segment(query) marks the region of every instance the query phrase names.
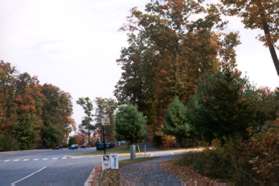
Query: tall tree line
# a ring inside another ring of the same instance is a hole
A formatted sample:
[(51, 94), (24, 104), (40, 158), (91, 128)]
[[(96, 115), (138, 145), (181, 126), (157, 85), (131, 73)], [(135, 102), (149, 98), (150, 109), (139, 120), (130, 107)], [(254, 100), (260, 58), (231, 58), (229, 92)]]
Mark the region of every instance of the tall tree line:
[(72, 117), (71, 119), (72, 109), (71, 96), (54, 85), (48, 84), (41, 85), (36, 77), (33, 77), (27, 73), (18, 73), (15, 67), (8, 63), (1, 61), (0, 64), (0, 150), (30, 149), (35, 148), (47, 148), (54, 147), (58, 145), (63, 145), (67, 138), (71, 128), (74, 124)]
[(227, 65), (235, 66), (235, 52), (234, 48), (239, 44), (237, 33), (225, 33), (223, 30), (226, 23), (222, 21), (220, 10), (215, 6), (205, 6), (199, 1), (190, 0), (186, 1), (182, 0), (165, 0), (163, 1), (152, 1), (147, 4), (144, 11), (133, 9), (127, 23), (123, 28), (128, 34), (128, 46), (122, 49), (120, 57), (118, 61), (122, 68), (122, 75), (116, 86), (115, 95), (120, 103), (131, 103), (137, 105), (139, 110), (148, 116), (148, 133), (150, 138), (163, 135), (162, 131), (164, 116), (168, 105), (176, 96), (185, 103), (186, 103), (196, 90), (198, 80), (203, 76), (217, 72), (221, 68)]

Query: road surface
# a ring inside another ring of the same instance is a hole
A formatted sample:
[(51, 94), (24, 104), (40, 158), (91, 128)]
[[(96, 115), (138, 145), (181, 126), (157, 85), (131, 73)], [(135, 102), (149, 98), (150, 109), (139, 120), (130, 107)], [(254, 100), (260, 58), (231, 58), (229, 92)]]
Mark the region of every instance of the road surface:
[[(85, 148), (87, 149), (70, 150), (66, 149), (52, 150), (36, 150), (24, 151), (4, 152), (0, 152), (0, 186), (83, 186), (92, 169), (97, 165), (101, 163), (101, 157), (94, 155), (87, 156), (81, 154), (88, 154), (97, 150), (94, 148)], [(169, 156), (204, 150), (203, 148), (196, 148), (192, 149), (171, 150), (163, 151), (154, 151), (145, 153), (137, 153), (138, 158), (142, 156), (157, 157)], [(129, 154), (125, 153), (120, 156), (120, 160), (129, 158)]]
[(52, 150), (34, 150), (26, 151), (4, 152), (0, 152), (0, 186), (82, 186), (89, 175), (92, 168), (100, 162), (100, 157), (92, 156), (75, 156), (76, 153), (82, 152), (86, 152), (95, 151), (95, 148), (85, 148), (87, 149), (70, 150), (66, 149)]

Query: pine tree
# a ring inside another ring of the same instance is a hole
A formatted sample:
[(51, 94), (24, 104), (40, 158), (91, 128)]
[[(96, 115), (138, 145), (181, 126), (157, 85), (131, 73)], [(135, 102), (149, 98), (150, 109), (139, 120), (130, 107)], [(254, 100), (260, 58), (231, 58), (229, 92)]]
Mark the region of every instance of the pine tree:
[(182, 102), (180, 101), (178, 97), (175, 97), (171, 104), (170, 104), (166, 113), (163, 131), (164, 133), (175, 136), (177, 140), (177, 142), (181, 145), (183, 145), (183, 139), (185, 139), (191, 135), (191, 126), (188, 121), (187, 118), (186, 108)]

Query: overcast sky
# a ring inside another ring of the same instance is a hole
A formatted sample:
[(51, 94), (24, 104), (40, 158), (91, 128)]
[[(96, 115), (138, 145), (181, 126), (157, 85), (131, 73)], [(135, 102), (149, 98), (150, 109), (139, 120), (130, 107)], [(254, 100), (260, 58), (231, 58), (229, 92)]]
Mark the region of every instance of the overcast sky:
[[(98, 96), (103, 97), (113, 97), (114, 86), (120, 77), (121, 72), (115, 61), (119, 57), (121, 47), (126, 45), (126, 34), (118, 30), (125, 22), (131, 8), (136, 6), (142, 8), (148, 0), (0, 0), (0, 59), (10, 62), (17, 67), (20, 72), (29, 72), (30, 74), (38, 76), (41, 83), (51, 83), (70, 93), (73, 98), (74, 103), (78, 97), (88, 96), (93, 99)], [(262, 46), (262, 43), (255, 39), (258, 33), (257, 31), (245, 30), (242, 25), (235, 18), (229, 26), (229, 30), (240, 32), (241, 40), (242, 44), (237, 49), (239, 68), (258, 86), (267, 86), (273, 88), (279, 85), (279, 79), (276, 74), (268, 49)], [(81, 109), (74, 105), (74, 117), (79, 124), (82, 114)]]

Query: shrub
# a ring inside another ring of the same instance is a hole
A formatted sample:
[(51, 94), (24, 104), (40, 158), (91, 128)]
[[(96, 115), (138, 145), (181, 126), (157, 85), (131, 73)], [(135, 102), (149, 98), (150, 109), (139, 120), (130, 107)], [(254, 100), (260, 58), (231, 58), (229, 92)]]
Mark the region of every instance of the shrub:
[(181, 165), (189, 166), (199, 173), (205, 176), (216, 179), (226, 180), (230, 180), (230, 176), (232, 175), (232, 165), (224, 153), (223, 149), (219, 148), (215, 150), (211, 150), (207, 149), (206, 151), (202, 152), (192, 153), (185, 155), (185, 157), (177, 163)]
[(190, 154), (187, 155), (177, 163), (181, 164), (191, 166), (194, 170), (203, 175), (216, 179), (228, 180), (236, 185), (250, 186), (263, 185), (275, 185), (279, 183), (279, 128), (271, 128), (256, 134), (245, 142), (240, 140), (234, 139), (227, 140), (223, 146), (219, 146), (217, 141), (215, 150), (206, 150), (205, 152)]
[[(278, 178), (279, 172), (279, 128), (271, 128), (266, 131), (257, 134), (251, 138), (247, 144), (243, 145), (242, 152), (244, 152), (244, 156), (246, 160), (244, 165), (240, 165), (245, 172), (259, 185), (273, 185), (279, 182), (279, 176)], [(244, 179), (250, 179), (245, 177), (244, 177)]]

